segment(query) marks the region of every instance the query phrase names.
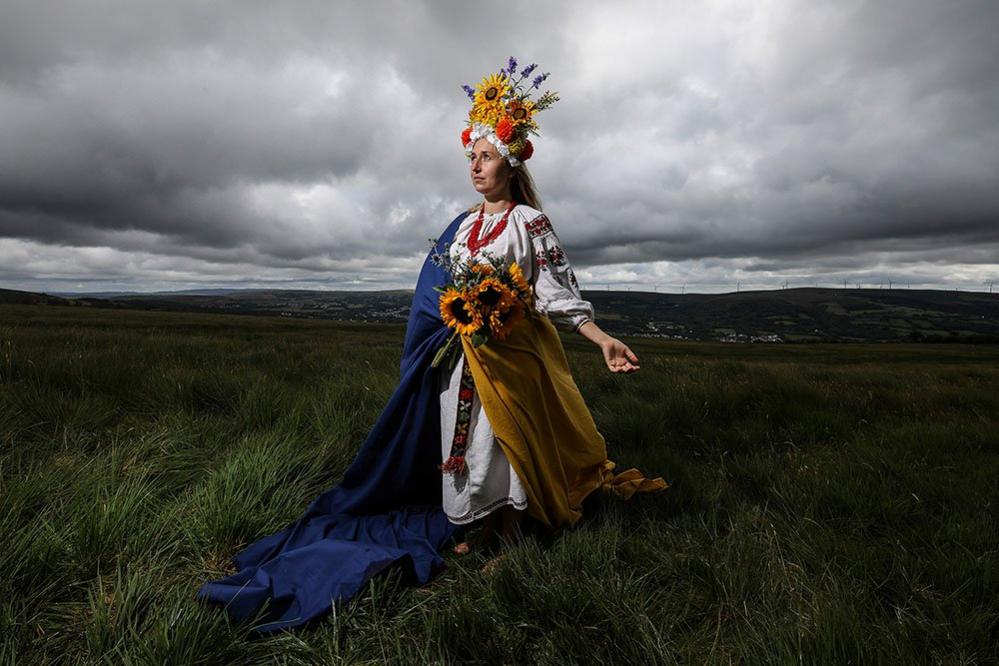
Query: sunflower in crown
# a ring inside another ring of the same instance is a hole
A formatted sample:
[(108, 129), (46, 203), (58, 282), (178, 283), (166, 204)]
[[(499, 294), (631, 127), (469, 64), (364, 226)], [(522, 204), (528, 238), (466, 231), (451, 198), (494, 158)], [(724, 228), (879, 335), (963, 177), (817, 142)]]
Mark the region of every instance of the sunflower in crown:
[(528, 136), (539, 134), (534, 115), (559, 100), (558, 94), (547, 90), (538, 98), (533, 100), (528, 97), (550, 76), (548, 72), (531, 76), (537, 68), (537, 64), (530, 64), (519, 71), (516, 59), (511, 56), (506, 66), (497, 73), (488, 74), (475, 88), (468, 85), (461, 86), (473, 103), (468, 117), (467, 126), (461, 134), (461, 139), (467, 155), (471, 155), (471, 149), (477, 139), (487, 138), (514, 168), (533, 155), (533, 145)]
[(505, 73), (487, 75), (477, 87), (476, 93), (474, 98), (476, 105), (485, 105), (496, 104), (502, 107), (502, 99), (509, 93), (509, 79)]

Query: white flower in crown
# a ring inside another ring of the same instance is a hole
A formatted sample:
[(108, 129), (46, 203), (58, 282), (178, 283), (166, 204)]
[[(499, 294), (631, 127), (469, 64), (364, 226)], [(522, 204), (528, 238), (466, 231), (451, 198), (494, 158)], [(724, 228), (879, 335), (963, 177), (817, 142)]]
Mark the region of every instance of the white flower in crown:
[(465, 145), (465, 153), (467, 157), (472, 157), (472, 149), (476, 141), (480, 138), (484, 138), (494, 145), (499, 153), (506, 158), (512, 167), (517, 167), (521, 162), (515, 156), (511, 155), (510, 149), (496, 134), (492, 127), (479, 123), (475, 123), (472, 128), (469, 134), (469, 140)]
[(485, 77), (474, 89), (467, 85), (462, 86), (469, 98), (474, 101), (466, 127), (461, 136), (466, 155), (470, 156), (472, 147), (478, 138), (487, 138), (514, 168), (533, 155), (533, 145), (527, 136), (538, 133), (538, 126), (533, 117), (536, 112), (545, 109), (559, 99), (557, 94), (547, 90), (537, 101), (529, 99), (530, 91), (539, 87), (549, 74), (538, 74), (527, 86), (527, 77), (537, 68), (536, 64), (528, 65), (518, 74), (516, 60), (511, 56), (506, 68)]

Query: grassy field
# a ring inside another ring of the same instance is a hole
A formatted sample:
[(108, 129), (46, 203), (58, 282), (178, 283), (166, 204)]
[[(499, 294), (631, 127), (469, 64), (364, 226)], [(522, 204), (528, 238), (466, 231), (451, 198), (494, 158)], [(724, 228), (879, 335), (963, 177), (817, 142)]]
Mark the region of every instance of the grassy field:
[(296, 519), (312, 498), (338, 480), (396, 384), (403, 327), (253, 317), (30, 306), (0, 306), (0, 663), (512, 663), (995, 663), (999, 658), (999, 437), (999, 347), (982, 345), (748, 345), (627, 340), (642, 360), (641, 372), (625, 376), (607, 373), (596, 349), (580, 338), (564, 337), (575, 376), (617, 463), (670, 480), (670, 490), (626, 502), (600, 495), (580, 527), (545, 545), (532, 538), (519, 546), (491, 577), (481, 572), (482, 556), (454, 559), (426, 591), (407, 586), (392, 572), (313, 629), (252, 641), (219, 610), (194, 601), (197, 586), (229, 571), (231, 555), (243, 545)]

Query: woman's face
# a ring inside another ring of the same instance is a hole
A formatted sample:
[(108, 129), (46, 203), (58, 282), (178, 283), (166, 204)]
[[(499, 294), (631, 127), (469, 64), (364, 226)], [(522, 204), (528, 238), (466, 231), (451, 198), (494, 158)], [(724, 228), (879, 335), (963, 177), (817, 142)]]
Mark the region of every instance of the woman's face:
[(506, 160), (486, 138), (480, 138), (474, 143), (470, 160), (470, 174), (473, 186), (478, 192), (489, 198), (502, 198), (503, 193), (509, 185), (514, 172)]

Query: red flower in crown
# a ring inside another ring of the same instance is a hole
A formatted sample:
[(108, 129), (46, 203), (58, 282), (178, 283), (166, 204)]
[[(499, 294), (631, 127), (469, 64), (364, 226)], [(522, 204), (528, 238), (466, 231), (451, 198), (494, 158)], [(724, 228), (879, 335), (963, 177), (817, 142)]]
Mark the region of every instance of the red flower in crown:
[(526, 140), (524, 147), (518, 156), (518, 160), (525, 161), (530, 158), (533, 153), (533, 145), (530, 140)]
[(471, 127), (467, 127), (461, 134), (461, 139), (463, 146), (467, 146), (470, 141)]
[(495, 131), (498, 138), (505, 143), (508, 143), (513, 138), (514, 130), (513, 124), (508, 117), (504, 116), (497, 123)]

